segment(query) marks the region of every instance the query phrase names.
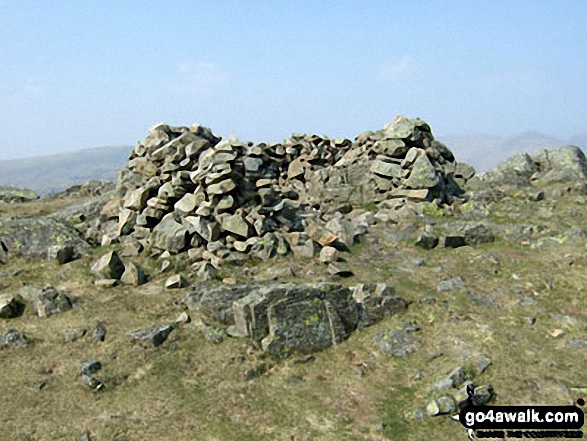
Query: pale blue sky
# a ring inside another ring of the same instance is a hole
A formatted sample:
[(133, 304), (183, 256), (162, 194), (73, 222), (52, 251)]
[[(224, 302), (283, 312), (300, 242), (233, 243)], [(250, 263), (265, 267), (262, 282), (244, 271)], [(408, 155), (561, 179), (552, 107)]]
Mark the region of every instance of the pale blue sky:
[(206, 124), (223, 137), (233, 133), (245, 141), (279, 141), (295, 131), (352, 137), (363, 131), (379, 129), (397, 114), (426, 119), (439, 139), (442, 133), (485, 133), (503, 136), (531, 129), (562, 138), (587, 131), (587, 1), (246, 1), (100, 1), (0, 0), (0, 159), (45, 154), (103, 145), (134, 144), (145, 136), (150, 126), (161, 121), (174, 125)]

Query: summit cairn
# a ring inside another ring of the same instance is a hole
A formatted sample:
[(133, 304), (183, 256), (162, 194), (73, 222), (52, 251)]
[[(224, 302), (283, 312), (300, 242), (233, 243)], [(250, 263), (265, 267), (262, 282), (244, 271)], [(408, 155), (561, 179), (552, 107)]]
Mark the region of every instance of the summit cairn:
[(149, 135), (135, 147), (125, 168), (120, 172), (117, 185), (119, 234), (139, 242), (151, 255), (179, 254), (189, 250), (202, 250), (189, 253), (196, 261), (207, 261), (217, 268), (224, 262), (242, 262), (250, 257), (264, 260), (277, 254), (284, 255), (293, 250), (309, 257), (319, 254), (322, 247), (333, 246), (345, 250), (367, 229), (359, 224), (363, 218), (352, 212), (353, 207), (385, 201), (396, 209), (414, 202), (434, 202), (439, 205), (450, 204), (463, 194), (461, 187), (474, 173), (469, 166), (459, 167), (447, 146), (434, 140), (429, 126), (422, 120), (397, 117), (382, 130), (360, 134), (354, 142), (348, 139), (332, 140), (324, 136), (295, 134), (280, 143), (259, 143), (243, 142), (232, 136), (225, 140), (214, 135), (211, 130), (198, 124), (188, 127), (175, 127), (160, 123), (149, 130)]

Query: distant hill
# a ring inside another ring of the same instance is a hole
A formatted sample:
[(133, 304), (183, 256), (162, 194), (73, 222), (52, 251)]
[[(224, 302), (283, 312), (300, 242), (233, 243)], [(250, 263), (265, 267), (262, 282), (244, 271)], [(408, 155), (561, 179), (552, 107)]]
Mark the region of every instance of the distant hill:
[(132, 146), (112, 146), (87, 149), (53, 155), (7, 160), (0, 161), (0, 185), (17, 185), (32, 189), (42, 196), (51, 193), (56, 192), (88, 180), (97, 179), (115, 181), (118, 169), (123, 167), (132, 150)]
[[(455, 155), (457, 161), (471, 164), (479, 172), (486, 171), (498, 165), (505, 160), (518, 153), (535, 153), (545, 148), (549, 149), (571, 144), (584, 148), (585, 142), (581, 143), (579, 138), (575, 137), (573, 139), (565, 140), (549, 136), (538, 132), (532, 131), (522, 133), (507, 137), (501, 137), (478, 134), (469, 135), (457, 134), (452, 134), (435, 137), (440, 141), (447, 145)], [(583, 137), (587, 142), (587, 133)]]

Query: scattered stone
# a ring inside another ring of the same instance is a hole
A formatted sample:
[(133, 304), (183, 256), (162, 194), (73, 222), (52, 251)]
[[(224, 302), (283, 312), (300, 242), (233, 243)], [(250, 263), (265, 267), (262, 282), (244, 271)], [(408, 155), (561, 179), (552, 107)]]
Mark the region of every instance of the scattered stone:
[(15, 329), (10, 329), (6, 331), (6, 333), (0, 336), (0, 348), (8, 347), (12, 347), (25, 346), (28, 344), (28, 339), (26, 336)]
[(416, 242), (415, 245), (421, 248), (428, 250), (435, 248), (439, 243), (439, 238), (432, 234), (423, 234), (418, 237)]
[(72, 343), (79, 340), (84, 337), (87, 333), (87, 329), (83, 328), (67, 327), (61, 330), (63, 337), (64, 343)]
[(17, 317), (23, 314), (25, 306), (21, 297), (10, 294), (2, 294), (0, 297), (0, 318), (8, 319)]
[(191, 319), (189, 315), (184, 311), (175, 319), (174, 323), (178, 325), (183, 324), (187, 324), (191, 322)]
[(188, 286), (189, 286), (189, 281), (182, 276), (178, 274), (170, 277), (166, 280), (165, 284), (165, 288), (168, 289), (177, 289), (184, 288)]
[(53, 287), (48, 286), (37, 292), (33, 299), (33, 308), (39, 317), (48, 317), (52, 315), (64, 312), (72, 309), (73, 305), (70, 299), (67, 295), (57, 292)]
[(102, 369), (102, 365), (100, 362), (91, 360), (93, 361), (87, 361), (82, 363), (81, 366), (80, 371), (81, 375), (86, 375), (86, 376), (94, 374), (98, 372)]
[(494, 309), (499, 309), (499, 304), (493, 299), (484, 295), (475, 293), (470, 293), (466, 295), (471, 303), (477, 306), (481, 306), (488, 307)]
[(556, 329), (550, 334), (555, 338), (559, 338), (563, 337), (565, 333), (564, 332), (562, 329)]
[(439, 282), (436, 289), (440, 292), (444, 292), (460, 290), (464, 289), (465, 287), (463, 280), (459, 277), (454, 278), (450, 279)]
[(482, 374), (493, 364), (492, 361), (485, 357), (480, 357), (476, 360), (477, 374), (477, 375), (481, 375)]
[(327, 246), (322, 248), (319, 259), (321, 263), (329, 263), (336, 262), (340, 257), (340, 253), (336, 248), (329, 246)]
[(396, 295), (394, 288), (382, 283), (376, 284), (360, 284), (354, 287), (353, 292), (353, 297), (359, 305), (359, 326), (364, 327), (370, 326), (380, 321), (385, 318), (407, 310), (408, 304), (404, 299)]
[(95, 391), (103, 390), (104, 388), (104, 384), (98, 379), (94, 377), (86, 375), (82, 375), (82, 379), (86, 385)]
[(405, 357), (415, 352), (418, 348), (418, 343), (411, 333), (395, 330), (384, 330), (374, 335), (373, 340), (382, 350), (396, 357)]
[(39, 195), (32, 190), (23, 187), (15, 186), (0, 186), (0, 201), (6, 203), (21, 203), (28, 202), (39, 199)]
[(118, 285), (120, 281), (117, 279), (99, 279), (94, 282), (94, 285), (101, 288), (112, 288)]
[(97, 323), (92, 334), (92, 340), (97, 341), (103, 342), (105, 339), (107, 332), (106, 326), (101, 322), (97, 322)]
[(103, 256), (97, 261), (93, 265), (91, 268), (91, 272), (95, 275), (98, 280), (105, 279), (115, 279), (119, 281), (125, 270), (124, 265), (116, 251), (111, 251)]
[(133, 340), (142, 345), (148, 347), (157, 347), (164, 343), (174, 328), (172, 325), (161, 325), (150, 328), (143, 329), (131, 332), (129, 335)]
[(122, 283), (129, 285), (139, 286), (148, 282), (148, 278), (144, 271), (138, 264), (132, 263), (127, 263), (125, 266), (125, 270), (123, 274), (120, 279)]
[(339, 261), (337, 262), (333, 262), (328, 265), (328, 271), (331, 275), (335, 276), (346, 277), (350, 277), (354, 275), (347, 262), (343, 261)]
[(437, 399), (432, 400), (426, 407), (426, 413), (430, 416), (434, 416), (445, 415), (450, 414), (455, 412), (457, 408), (456, 404), (453, 398), (449, 396), (444, 396)]

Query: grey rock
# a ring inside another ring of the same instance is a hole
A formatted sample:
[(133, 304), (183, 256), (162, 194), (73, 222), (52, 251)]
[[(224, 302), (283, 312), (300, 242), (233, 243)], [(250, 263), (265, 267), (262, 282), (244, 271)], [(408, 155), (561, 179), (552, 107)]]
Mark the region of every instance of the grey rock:
[(0, 348), (9, 347), (13, 347), (24, 346), (28, 345), (28, 339), (25, 335), (14, 329), (8, 329), (4, 335), (0, 335)]
[(378, 333), (373, 336), (373, 341), (385, 352), (397, 357), (405, 357), (413, 353), (418, 349), (419, 345), (415, 337), (410, 333), (391, 329), (378, 332)]
[(426, 233), (419, 236), (416, 241), (415, 245), (420, 248), (427, 250), (429, 250), (435, 248), (439, 243), (439, 238), (434, 235), (430, 233)]
[(7, 319), (15, 318), (19, 316), (23, 313), (25, 306), (21, 297), (10, 294), (2, 294), (0, 297), (0, 318)]
[(404, 299), (396, 295), (394, 288), (382, 283), (375, 284), (371, 283), (356, 285), (353, 290), (353, 297), (359, 305), (359, 321), (358, 325), (361, 327), (368, 327), (388, 317), (407, 310), (408, 304)]
[(464, 289), (465, 285), (461, 277), (457, 277), (450, 279), (439, 282), (436, 289), (440, 292), (454, 291)]
[(188, 286), (189, 286), (189, 281), (182, 276), (178, 274), (168, 278), (165, 283), (165, 288), (168, 289), (177, 289), (184, 288)]
[(332, 262), (328, 264), (327, 270), (332, 276), (349, 277), (353, 276), (353, 273), (349, 265), (346, 261), (339, 261), (335, 262)]
[(139, 286), (147, 283), (148, 279), (147, 275), (142, 268), (137, 264), (131, 262), (125, 265), (125, 270), (123, 274), (120, 279), (122, 283), (129, 285)]
[(144, 346), (153, 347), (157, 347), (164, 343), (167, 339), (170, 334), (175, 328), (171, 325), (161, 325), (153, 327), (150, 328), (142, 329), (129, 333), (129, 336), (136, 342)]
[(437, 399), (432, 400), (426, 407), (426, 413), (430, 416), (434, 416), (445, 415), (450, 414), (456, 411), (457, 407), (455, 402), (453, 398), (449, 396), (444, 396)]
[(493, 299), (484, 295), (476, 293), (470, 293), (466, 295), (471, 303), (477, 306), (481, 306), (488, 307), (494, 309), (499, 308), (499, 304)]
[(409, 177), (405, 183), (405, 187), (413, 189), (427, 189), (433, 187), (438, 184), (439, 180), (438, 176), (434, 167), (426, 155), (424, 155), (417, 158), (413, 166)]
[(72, 343), (81, 339), (87, 334), (87, 329), (83, 328), (69, 327), (69, 326), (61, 330), (61, 332), (65, 343)]
[(177, 222), (172, 218), (168, 218), (160, 223), (154, 228), (149, 240), (152, 247), (168, 251), (173, 254), (177, 254), (184, 251), (189, 243), (188, 234), (188, 230), (181, 224)]
[(102, 364), (98, 361), (90, 360), (92, 361), (86, 361), (82, 363), (80, 369), (80, 373), (83, 375), (90, 375), (94, 374), (98, 372), (102, 369)]
[(103, 256), (91, 266), (91, 272), (95, 275), (97, 279), (115, 279), (119, 280), (125, 271), (124, 265), (116, 251), (111, 251)]
[(105, 340), (107, 332), (106, 326), (102, 322), (98, 322), (95, 327), (92, 334), (92, 340), (97, 341), (103, 342)]
[(0, 235), (4, 244), (9, 253), (38, 258), (46, 258), (48, 248), (57, 245), (64, 246), (68, 245), (80, 250), (89, 249), (88, 243), (81, 238), (79, 234), (74, 228), (52, 219), (38, 217), (40, 218), (22, 218), (0, 219)]
[(72, 309), (72, 303), (70, 299), (67, 295), (58, 292), (52, 287), (49, 286), (42, 289), (41, 293), (33, 299), (33, 308), (39, 317), (47, 317), (67, 311)]
[(7, 203), (18, 203), (29, 202), (34, 200), (39, 199), (39, 195), (32, 190), (23, 187), (13, 186), (0, 186), (0, 201)]

